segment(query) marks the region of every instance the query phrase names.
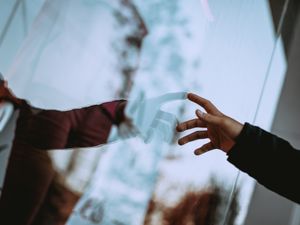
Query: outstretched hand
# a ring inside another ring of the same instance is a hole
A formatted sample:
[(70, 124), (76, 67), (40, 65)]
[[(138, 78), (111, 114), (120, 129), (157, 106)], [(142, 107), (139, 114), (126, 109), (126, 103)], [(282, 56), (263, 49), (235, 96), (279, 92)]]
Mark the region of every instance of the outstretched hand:
[(197, 118), (181, 123), (176, 128), (178, 132), (182, 132), (190, 129), (197, 128), (205, 128), (187, 135), (183, 137), (178, 140), (179, 145), (183, 145), (192, 141), (200, 139), (208, 139), (211, 141), (194, 150), (194, 154), (198, 155), (214, 149), (219, 149), (227, 153), (230, 149), (234, 146), (236, 137), (239, 135), (243, 127), (243, 125), (237, 121), (225, 115), (221, 112), (209, 101), (195, 94), (189, 93), (187, 97), (191, 101), (195, 103), (204, 108), (206, 112), (203, 112), (198, 109), (196, 113)]

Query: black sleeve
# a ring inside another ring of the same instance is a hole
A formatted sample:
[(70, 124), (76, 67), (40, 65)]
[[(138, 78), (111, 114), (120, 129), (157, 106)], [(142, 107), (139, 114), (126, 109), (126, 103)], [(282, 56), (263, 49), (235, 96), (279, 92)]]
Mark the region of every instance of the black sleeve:
[(244, 127), (241, 133), (237, 138), (235, 146), (228, 152), (228, 161), (244, 172), (248, 173), (251, 177), (255, 178), (258, 182), (273, 191), (295, 202), (300, 203), (300, 151), (295, 149), (286, 141), (270, 133), (265, 131), (258, 127), (250, 125), (249, 123), (245, 123)]

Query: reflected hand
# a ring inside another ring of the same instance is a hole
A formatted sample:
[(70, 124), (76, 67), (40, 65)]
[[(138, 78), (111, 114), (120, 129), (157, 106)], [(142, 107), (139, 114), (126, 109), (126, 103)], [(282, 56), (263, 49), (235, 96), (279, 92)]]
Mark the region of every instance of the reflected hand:
[(181, 145), (188, 143), (195, 140), (208, 138), (210, 141), (194, 151), (195, 154), (198, 155), (214, 149), (219, 149), (227, 153), (230, 149), (234, 146), (236, 137), (239, 135), (243, 127), (243, 125), (237, 121), (227, 116), (222, 113), (209, 101), (195, 94), (189, 93), (187, 98), (191, 101), (194, 102), (204, 108), (207, 113), (201, 112), (200, 110), (196, 110), (196, 115), (198, 118), (187, 121), (182, 123), (177, 126), (177, 131), (181, 132), (198, 127), (207, 129), (194, 132), (179, 139), (178, 143)]
[(160, 96), (153, 98), (147, 99), (146, 100), (142, 94), (137, 97), (134, 101), (129, 101), (125, 110), (126, 117), (131, 118), (134, 125), (138, 129), (139, 134), (146, 143), (150, 142), (155, 136), (166, 142), (171, 143), (174, 133), (174, 129), (177, 123), (177, 120), (175, 115), (171, 113), (161, 110), (161, 108), (163, 105), (176, 100), (182, 100), (186, 99), (186, 92), (178, 92), (176, 93), (170, 93)]

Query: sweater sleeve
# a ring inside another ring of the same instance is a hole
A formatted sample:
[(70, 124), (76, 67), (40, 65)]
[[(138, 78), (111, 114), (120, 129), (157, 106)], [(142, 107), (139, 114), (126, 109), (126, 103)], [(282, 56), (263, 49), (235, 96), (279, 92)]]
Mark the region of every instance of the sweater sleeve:
[(295, 149), (286, 141), (258, 127), (250, 125), (249, 123), (245, 123), (244, 127), (241, 133), (237, 138), (235, 146), (228, 152), (228, 161), (244, 172), (245, 172), (269, 189), (295, 202), (300, 203), (300, 151)]
[(124, 120), (125, 116), (124, 112), (125, 104), (121, 104), (127, 102), (124, 100), (116, 100), (118, 101), (107, 102), (100, 105), (101, 110), (111, 119), (112, 123), (118, 125)]

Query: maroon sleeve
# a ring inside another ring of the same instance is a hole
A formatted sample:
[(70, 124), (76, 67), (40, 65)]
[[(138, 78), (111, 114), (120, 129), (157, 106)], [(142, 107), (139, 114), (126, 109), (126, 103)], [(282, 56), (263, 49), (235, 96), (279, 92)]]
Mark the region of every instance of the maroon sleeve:
[(100, 105), (100, 106), (103, 111), (112, 121), (112, 123), (117, 125), (121, 123), (125, 118), (124, 110), (126, 105), (126, 100), (116, 100), (118, 101), (107, 102)]
[(77, 147), (91, 147), (106, 143), (112, 125), (115, 124), (117, 125), (124, 120), (124, 112), (126, 101), (122, 100), (118, 100), (97, 105), (66, 111), (48, 110), (41, 110), (37, 113), (33, 113), (29, 105), (21, 106), (15, 134), (15, 140), (22, 141), (31, 145), (37, 148), (46, 150), (53, 149), (61, 149)]

